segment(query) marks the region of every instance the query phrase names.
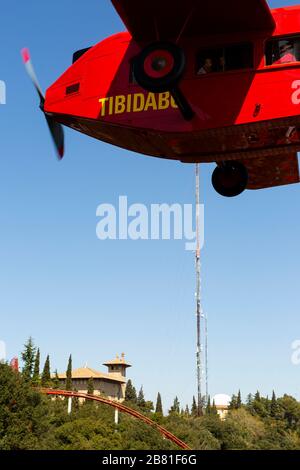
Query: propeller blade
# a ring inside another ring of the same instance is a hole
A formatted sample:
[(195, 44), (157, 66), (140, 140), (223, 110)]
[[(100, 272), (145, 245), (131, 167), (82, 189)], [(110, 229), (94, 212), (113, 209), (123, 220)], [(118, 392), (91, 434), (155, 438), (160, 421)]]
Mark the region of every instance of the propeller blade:
[(21, 53), (26, 70), (40, 98), (40, 106), (44, 114), (52, 137), (56, 150), (59, 161), (63, 158), (64, 154), (64, 131), (62, 125), (58, 123), (49, 115), (44, 112), (44, 108), (45, 98), (40, 86), (35, 72), (32, 64), (29, 50), (25, 47), (21, 52)]
[(32, 64), (29, 49), (25, 48), (23, 48), (21, 52), (22, 58), (27, 72), (33, 84), (39, 95), (42, 104), (44, 103), (45, 99), (40, 86), (35, 72)]
[(55, 121), (52, 117), (46, 114), (45, 113), (46, 120), (53, 140), (57, 153), (58, 159), (60, 160), (63, 158), (64, 154), (64, 133), (63, 126)]

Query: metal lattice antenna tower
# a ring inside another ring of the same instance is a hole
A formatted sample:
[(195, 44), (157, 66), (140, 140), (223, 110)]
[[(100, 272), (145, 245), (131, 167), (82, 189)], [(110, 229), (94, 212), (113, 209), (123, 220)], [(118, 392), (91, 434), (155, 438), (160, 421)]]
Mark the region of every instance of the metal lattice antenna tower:
[[(204, 361), (205, 387), (205, 395), (202, 401), (203, 406), (208, 404), (208, 399), (209, 395), (208, 378), (208, 319), (207, 314), (204, 313), (201, 305), (201, 318), (203, 319), (204, 325), (204, 358), (203, 363)], [(201, 271), (200, 273), (200, 286), (201, 284)], [(201, 262), (200, 264), (200, 269), (201, 267)]]
[(205, 321), (205, 377), (206, 395), (206, 404), (208, 401), (209, 392), (208, 385), (208, 321), (207, 314), (204, 315)]
[(200, 229), (199, 225), (200, 221), (200, 176), (199, 165), (197, 162), (196, 167), (196, 234), (196, 251), (195, 255), (196, 273), (196, 313), (197, 335), (196, 365), (197, 367), (197, 396), (198, 414), (202, 414), (202, 409), (203, 405), (202, 400), (202, 360), (201, 356), (202, 352), (201, 339), (201, 289), (200, 266)]

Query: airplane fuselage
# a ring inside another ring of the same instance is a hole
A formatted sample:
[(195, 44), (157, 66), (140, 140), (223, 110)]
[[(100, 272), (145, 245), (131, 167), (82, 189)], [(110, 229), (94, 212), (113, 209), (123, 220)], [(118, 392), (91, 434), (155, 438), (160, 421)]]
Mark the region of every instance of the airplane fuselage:
[[(132, 62), (141, 49), (127, 32), (117, 34), (101, 42), (87, 51), (46, 91), (45, 112), (53, 114), (58, 122), (105, 142), (143, 154), (189, 162), (214, 162), (247, 158), (287, 155), (300, 150), (300, 62), (266, 65), (266, 49), (268, 41), (276, 38), (281, 39), (300, 36), (300, 6), (272, 10), (277, 28), (272, 32), (245, 33), (208, 36), (182, 40), (180, 44), (186, 55), (186, 69), (179, 86), (196, 114), (190, 122), (183, 119), (170, 92), (158, 93), (147, 92), (135, 82), (132, 72)], [(243, 68), (223, 71), (212, 70), (208, 73), (199, 73), (198, 55), (217, 54), (239, 45), (247, 47), (252, 57), (248, 65), (244, 61)]]

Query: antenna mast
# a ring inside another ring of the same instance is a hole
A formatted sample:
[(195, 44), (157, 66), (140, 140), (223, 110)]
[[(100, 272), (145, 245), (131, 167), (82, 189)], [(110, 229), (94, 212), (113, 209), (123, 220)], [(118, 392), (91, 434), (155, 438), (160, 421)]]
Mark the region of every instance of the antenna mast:
[(208, 388), (208, 321), (207, 314), (204, 314), (205, 324), (205, 373), (206, 391), (206, 403), (207, 405), (209, 393)]
[(195, 255), (196, 273), (196, 312), (197, 334), (197, 348), (196, 353), (197, 375), (197, 395), (198, 415), (202, 415), (203, 410), (202, 397), (202, 363), (201, 356), (202, 352), (201, 339), (201, 290), (200, 265), (200, 229), (199, 225), (200, 221), (200, 178), (199, 163), (196, 163), (196, 230), (196, 251)]

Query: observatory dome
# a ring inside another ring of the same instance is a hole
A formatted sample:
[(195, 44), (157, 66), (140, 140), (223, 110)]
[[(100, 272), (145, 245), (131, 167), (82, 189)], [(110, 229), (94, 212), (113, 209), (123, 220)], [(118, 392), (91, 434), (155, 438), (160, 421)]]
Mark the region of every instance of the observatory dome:
[(221, 406), (228, 407), (231, 401), (231, 397), (229, 395), (223, 394), (218, 394), (213, 397), (213, 401), (214, 400), (216, 406)]

